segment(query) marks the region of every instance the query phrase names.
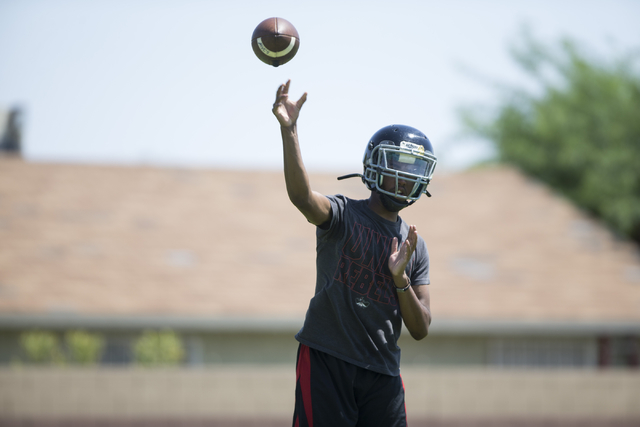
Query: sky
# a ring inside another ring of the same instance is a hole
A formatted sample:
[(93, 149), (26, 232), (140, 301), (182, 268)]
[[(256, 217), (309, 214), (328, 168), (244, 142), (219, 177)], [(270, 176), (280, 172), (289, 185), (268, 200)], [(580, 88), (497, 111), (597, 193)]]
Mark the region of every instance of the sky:
[[(361, 172), (363, 151), (368, 140), (379, 128), (396, 123), (417, 127), (431, 139), (439, 161), (437, 169), (459, 170), (493, 155), (490, 143), (464, 135), (456, 111), (464, 105), (496, 105), (496, 92), (479, 75), (518, 86), (529, 82), (508, 54), (525, 26), (543, 43), (553, 43), (568, 36), (606, 59), (640, 46), (640, 1), (606, 0), (476, 0), (312, 1), (97, 0), (0, 0), (0, 109), (19, 105), (24, 111), (23, 135), (24, 157), (32, 161), (274, 170), (283, 167), (279, 126), (271, 111), (277, 87), (291, 78), (291, 96), (297, 99), (304, 92), (309, 93), (298, 122), (302, 155), (309, 171), (345, 173)], [(286, 18), (300, 33), (300, 48), (294, 60), (276, 69), (257, 60), (250, 46), (252, 31), (264, 19), (275, 16)]]

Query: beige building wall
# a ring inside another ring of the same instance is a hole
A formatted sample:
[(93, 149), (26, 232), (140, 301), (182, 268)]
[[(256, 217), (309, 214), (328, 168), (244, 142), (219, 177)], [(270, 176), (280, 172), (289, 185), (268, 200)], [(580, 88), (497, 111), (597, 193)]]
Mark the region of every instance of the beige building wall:
[[(294, 400), (295, 372), (288, 366), (230, 365), (197, 369), (57, 368), (0, 369), (0, 419), (69, 418), (139, 418), (160, 417), (181, 419), (235, 417), (273, 417), (290, 420)], [(640, 420), (640, 374), (636, 371), (623, 370), (595, 371), (588, 370), (440, 369), (412, 367), (403, 370), (407, 410), (413, 419), (436, 418), (502, 419), (511, 418), (592, 419)]]

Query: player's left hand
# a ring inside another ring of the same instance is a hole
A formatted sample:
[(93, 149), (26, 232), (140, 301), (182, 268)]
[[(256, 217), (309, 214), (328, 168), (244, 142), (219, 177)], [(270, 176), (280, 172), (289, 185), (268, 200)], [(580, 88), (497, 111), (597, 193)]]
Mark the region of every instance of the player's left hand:
[(393, 277), (395, 278), (399, 278), (403, 277), (405, 269), (416, 248), (418, 238), (417, 227), (411, 224), (407, 238), (398, 249), (398, 239), (394, 237), (391, 244), (391, 254), (389, 258), (388, 266)]

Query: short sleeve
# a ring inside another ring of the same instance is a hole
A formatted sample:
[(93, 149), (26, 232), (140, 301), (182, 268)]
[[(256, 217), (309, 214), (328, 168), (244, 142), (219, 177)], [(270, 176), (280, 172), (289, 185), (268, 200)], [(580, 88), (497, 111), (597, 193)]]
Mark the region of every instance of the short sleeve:
[(341, 233), (343, 227), (346, 208), (348, 202), (347, 198), (341, 195), (336, 195), (332, 196), (326, 196), (331, 205), (331, 218), (327, 225), (319, 226), (317, 228), (317, 237), (320, 239), (330, 239)]
[(430, 284), (429, 269), (430, 265), (428, 252), (426, 244), (422, 237), (419, 235), (413, 262), (410, 265), (410, 270), (408, 274), (411, 280), (412, 285), (426, 285)]

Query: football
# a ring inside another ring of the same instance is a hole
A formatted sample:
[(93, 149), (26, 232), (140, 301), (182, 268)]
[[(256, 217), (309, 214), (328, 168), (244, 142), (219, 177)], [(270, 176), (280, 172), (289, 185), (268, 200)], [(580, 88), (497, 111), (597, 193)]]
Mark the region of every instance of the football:
[(277, 67), (286, 63), (293, 59), (299, 49), (300, 41), (299, 35), (295, 27), (288, 21), (282, 18), (277, 17), (273, 17), (264, 20), (256, 27), (253, 33), (251, 42), (252, 48), (256, 56), (263, 62), (272, 66)]

